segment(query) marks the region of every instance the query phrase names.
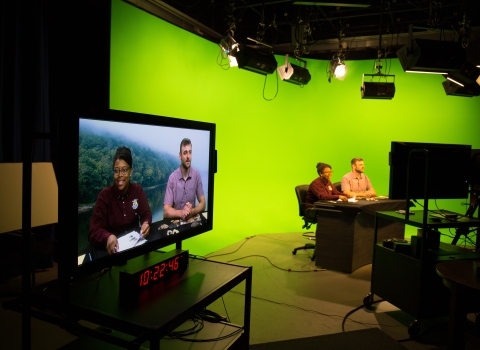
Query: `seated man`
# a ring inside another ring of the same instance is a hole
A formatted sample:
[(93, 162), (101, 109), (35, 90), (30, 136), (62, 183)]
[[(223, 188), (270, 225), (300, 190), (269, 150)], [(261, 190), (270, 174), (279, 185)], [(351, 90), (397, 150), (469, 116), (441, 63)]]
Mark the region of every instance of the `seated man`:
[(341, 192), (336, 189), (331, 182), (330, 179), (332, 175), (332, 169), (330, 165), (325, 163), (318, 163), (316, 167), (319, 177), (312, 182), (309, 187), (306, 198), (305, 203), (305, 210), (313, 207), (314, 203), (319, 200), (336, 200), (340, 199), (343, 201), (348, 201), (348, 198)]
[[(164, 201), (164, 219), (176, 219), (187, 220), (204, 211), (205, 205), (205, 199), (202, 180), (198, 171), (191, 166), (192, 158), (192, 144), (190, 139), (184, 138), (181, 142), (180, 147), (179, 158), (181, 162), (180, 167), (169, 176)], [(194, 205), (198, 199), (198, 205)]]
[(363, 173), (365, 168), (363, 158), (354, 158), (351, 160), (352, 172), (348, 173), (342, 177), (342, 190), (348, 197), (353, 198), (354, 196), (359, 197), (376, 197), (376, 192), (371, 183), (368, 177)]

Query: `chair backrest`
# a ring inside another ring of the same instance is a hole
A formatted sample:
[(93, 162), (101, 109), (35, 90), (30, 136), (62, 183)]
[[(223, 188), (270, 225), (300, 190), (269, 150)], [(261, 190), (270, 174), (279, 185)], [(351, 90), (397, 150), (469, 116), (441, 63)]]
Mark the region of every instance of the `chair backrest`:
[(296, 193), (299, 206), (299, 216), (304, 217), (305, 215), (305, 205), (304, 207), (309, 186), (310, 185), (299, 185), (295, 187), (295, 191)]
[(333, 185), (337, 190), (341, 192), (342, 191), (341, 186), (341, 182), (337, 182), (333, 183)]

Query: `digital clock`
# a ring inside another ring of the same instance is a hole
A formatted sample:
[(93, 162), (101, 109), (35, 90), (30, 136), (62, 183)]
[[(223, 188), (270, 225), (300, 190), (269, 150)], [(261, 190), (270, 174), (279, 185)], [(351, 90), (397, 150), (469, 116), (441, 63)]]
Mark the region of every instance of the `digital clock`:
[(126, 265), (121, 268), (119, 276), (120, 280), (120, 292), (135, 292), (167, 279), (173, 275), (186, 269), (189, 261), (189, 255), (188, 250), (175, 249), (167, 253), (151, 252), (128, 261)]

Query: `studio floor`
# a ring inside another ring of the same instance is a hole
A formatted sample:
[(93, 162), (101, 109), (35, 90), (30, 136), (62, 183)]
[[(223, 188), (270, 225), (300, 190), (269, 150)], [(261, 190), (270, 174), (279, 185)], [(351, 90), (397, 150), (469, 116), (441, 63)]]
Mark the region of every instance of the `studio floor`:
[[(233, 244), (209, 255), (210, 259), (253, 267), (250, 344), (268, 343), (276, 341), (325, 335), (375, 327), (380, 329), (408, 349), (446, 349), (447, 324), (446, 319), (424, 322), (422, 333), (416, 339), (409, 339), (408, 326), (415, 319), (387, 302), (374, 303), (371, 310), (362, 307), (351, 314), (344, 320), (347, 314), (363, 304), (363, 298), (370, 292), (371, 265), (366, 265), (349, 274), (321, 269), (310, 260), (313, 251), (299, 251), (296, 255), (292, 255), (292, 249), (310, 241), (302, 237), (302, 233), (283, 233), (281, 234), (260, 234)], [(56, 349), (78, 338), (64, 329), (32, 318), (31, 349)], [(235, 324), (243, 324), (243, 314), (245, 286), (241, 284), (212, 304), (209, 309), (227, 317)], [(0, 308), (0, 349), (21, 349), (21, 317), (18, 313)], [(480, 339), (473, 335), (479, 331), (473, 323), (476, 315), (470, 314), (468, 328), (465, 333), (466, 349), (480, 349)], [(12, 295), (21, 290), (21, 278), (18, 277), (0, 285), (1, 302), (8, 300)], [(36, 278), (38, 285), (56, 277), (56, 266), (50, 269), (37, 272)]]

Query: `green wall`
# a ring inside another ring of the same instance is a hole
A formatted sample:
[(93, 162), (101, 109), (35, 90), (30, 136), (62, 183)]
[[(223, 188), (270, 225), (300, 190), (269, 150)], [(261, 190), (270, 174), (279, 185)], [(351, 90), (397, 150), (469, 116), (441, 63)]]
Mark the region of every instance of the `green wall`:
[[(367, 173), (380, 195), (388, 195), (388, 155), (391, 140), (420, 142), (471, 144), (475, 148), (480, 148), (480, 119), (478, 114), (480, 99), (446, 96), (441, 84), (442, 76), (408, 74), (403, 72), (397, 59), (388, 60), (391, 65), (390, 74), (395, 74), (396, 96), (390, 101), (361, 100), (360, 93), (362, 74), (372, 73), (373, 60), (363, 61), (347, 61), (348, 73), (344, 81), (334, 80), (328, 84), (325, 72), (327, 61), (307, 60), (312, 79), (308, 85), (302, 88), (279, 80), (277, 97), (271, 101), (277, 90), (276, 74), (267, 76), (264, 93), (265, 76), (234, 68), (226, 70), (217, 65), (219, 46), (187, 32), (118, 0), (113, 0), (112, 16), (110, 108), (217, 123), (218, 172), (215, 179), (215, 218), (213, 231), (187, 241), (185, 245), (194, 254), (206, 254), (250, 236), (263, 233), (300, 232), (302, 224), (298, 212), (294, 188), (298, 184), (309, 183), (317, 176), (315, 166), (320, 161), (331, 164), (334, 171), (333, 182), (340, 181), (342, 175), (350, 171), (350, 158), (364, 157)], [(460, 201), (439, 201), (440, 207), (463, 212)], [(450, 169), (446, 163), (444, 173), (447, 183)], [(279, 65), (284, 64), (284, 56), (277, 56)]]

